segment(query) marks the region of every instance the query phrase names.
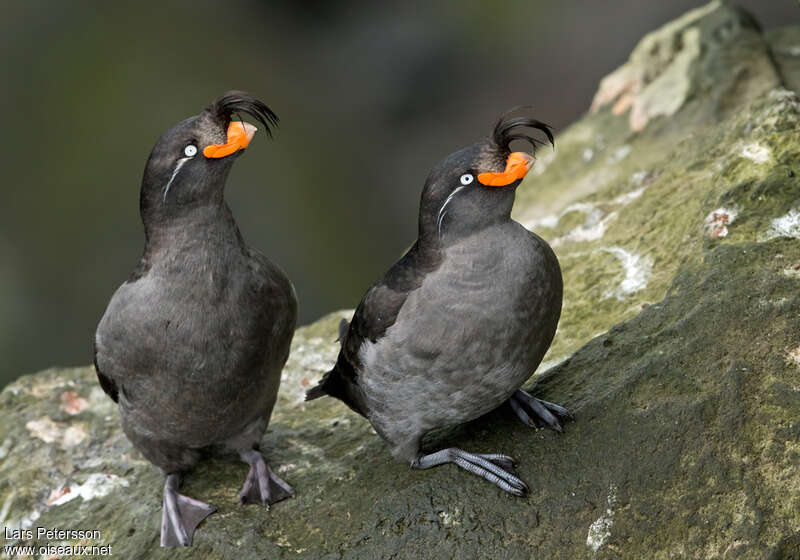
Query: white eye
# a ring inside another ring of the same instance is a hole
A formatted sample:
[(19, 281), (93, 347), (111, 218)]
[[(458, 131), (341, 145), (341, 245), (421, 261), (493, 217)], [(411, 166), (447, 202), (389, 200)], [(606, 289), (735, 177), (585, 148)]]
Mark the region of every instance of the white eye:
[(466, 186), (472, 183), (474, 179), (473, 175), (467, 173), (461, 176), (460, 179), (461, 184)]
[(184, 152), (185, 156), (190, 157), (194, 157), (197, 153), (197, 147), (191, 144), (185, 147)]

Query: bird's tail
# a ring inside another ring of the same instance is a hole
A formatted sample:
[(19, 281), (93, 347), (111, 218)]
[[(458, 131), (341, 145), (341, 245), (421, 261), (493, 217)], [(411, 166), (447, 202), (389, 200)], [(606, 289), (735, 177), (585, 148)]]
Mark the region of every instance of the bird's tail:
[(325, 390), (325, 377), (329, 376), (329, 371), (318, 384), (307, 391), (305, 396), (305, 400), (308, 401), (316, 399), (328, 395), (328, 394)]

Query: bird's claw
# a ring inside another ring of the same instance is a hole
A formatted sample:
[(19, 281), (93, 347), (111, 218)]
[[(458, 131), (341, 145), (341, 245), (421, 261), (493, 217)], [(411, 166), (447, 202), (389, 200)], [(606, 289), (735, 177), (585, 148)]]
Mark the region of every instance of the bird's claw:
[(573, 420), (574, 416), (569, 410), (562, 406), (536, 398), (525, 391), (521, 390), (517, 390), (509, 399), (509, 403), (516, 414), (524, 423), (531, 427), (546, 427), (559, 432), (564, 431), (559, 420)]

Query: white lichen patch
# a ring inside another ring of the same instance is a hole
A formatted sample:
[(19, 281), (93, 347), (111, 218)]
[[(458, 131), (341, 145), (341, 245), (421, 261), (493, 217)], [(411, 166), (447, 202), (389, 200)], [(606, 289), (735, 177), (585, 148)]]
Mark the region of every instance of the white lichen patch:
[[(19, 518), (10, 518), (4, 521), (0, 521), (0, 534), (5, 534), (5, 531), (11, 531), (19, 529), (27, 529), (33, 526), (34, 523), (41, 517), (41, 513), (37, 509)], [(15, 492), (12, 491), (12, 495), (15, 496)], [(14, 542), (12, 539), (6, 542)], [(7, 511), (5, 515), (9, 515)]]
[(595, 204), (582, 202), (569, 205), (557, 215), (549, 215), (526, 224), (527, 228), (534, 229), (540, 227), (555, 228), (563, 217), (573, 212), (577, 212), (585, 214), (584, 222), (571, 230), (563, 236), (552, 240), (550, 244), (557, 247), (566, 241), (584, 242), (597, 240), (603, 237), (609, 218), (602, 209)]
[(52, 505), (61, 498), (71, 492), (71, 490), (68, 486), (67, 488), (62, 487), (51, 490), (51, 491), (48, 497), (45, 501), (45, 505), (50, 506)]
[(564, 237), (554, 240), (554, 245), (558, 245), (565, 241), (584, 242), (589, 242), (601, 239), (605, 234), (609, 223), (617, 217), (617, 212), (612, 212), (598, 219), (598, 215), (602, 215), (602, 213), (597, 213), (587, 216), (586, 222), (570, 231)]
[[(536, 224), (542, 217), (552, 214), (561, 214), (566, 207), (587, 196), (603, 191), (609, 184), (618, 180), (618, 170), (613, 166), (602, 166), (592, 169), (587, 173), (577, 175), (574, 182), (569, 189), (564, 189), (555, 193), (541, 205), (521, 204), (517, 212), (512, 212), (512, 216), (522, 224)], [(524, 182), (521, 188), (526, 187)]]
[(552, 228), (556, 227), (560, 219), (560, 215), (548, 215), (543, 217), (532, 222), (529, 227), (542, 226), (540, 227)]
[(438, 515), (442, 521), (443, 526), (456, 526), (461, 525), (460, 516), (461, 518), (461, 513), (459, 508), (455, 506), (453, 512), (445, 511), (438, 512)]
[(612, 247), (601, 248), (600, 251), (611, 253), (619, 260), (622, 266), (624, 274), (623, 280), (613, 289), (605, 293), (603, 297), (610, 298), (614, 297), (619, 300), (623, 300), (628, 296), (642, 290), (647, 287), (648, 280), (652, 274), (653, 261), (649, 256), (637, 255), (617, 246)]
[(45, 416), (36, 420), (32, 420), (26, 423), (26, 428), (34, 438), (38, 438), (47, 443), (52, 443), (60, 439), (63, 430), (49, 417)]
[(0, 525), (2, 525), (5, 521), (16, 496), (16, 490), (12, 489), (6, 498), (4, 502), (2, 507), (0, 507)]
[(86, 501), (101, 497), (105, 497), (118, 487), (127, 487), (129, 484), (127, 480), (116, 475), (103, 473), (91, 473), (83, 484), (61, 488), (51, 492), (51, 496), (59, 495), (52, 500), (51, 505), (62, 505), (71, 501), (79, 497)]
[(74, 424), (76, 425), (71, 425), (66, 428), (61, 439), (61, 446), (66, 449), (74, 447), (86, 440), (88, 437), (88, 431), (84, 424)]
[(612, 199), (611, 203), (619, 205), (626, 205), (637, 199), (642, 196), (646, 189), (646, 187), (641, 187), (639, 188), (628, 192), (618, 196)]
[(705, 219), (704, 224), (704, 228), (706, 235), (712, 238), (725, 238), (728, 234), (728, 226), (732, 224), (738, 215), (737, 209), (733, 208), (723, 208), (721, 207), (710, 212)]
[(800, 238), (800, 210), (796, 209), (792, 209), (786, 214), (780, 217), (773, 219), (769, 228), (764, 234), (761, 239), (763, 241), (781, 237)]
[(741, 156), (754, 162), (755, 163), (760, 164), (767, 163), (770, 159), (771, 152), (769, 148), (758, 143), (750, 143), (743, 147), (740, 153)]
[(34, 510), (27, 515), (22, 518), (19, 522), (18, 527), (25, 528), (30, 528), (41, 516), (41, 512), (37, 510)]
[(618, 163), (627, 157), (631, 152), (632, 148), (629, 144), (625, 144), (616, 149), (608, 158), (608, 162), (612, 164)]
[(800, 263), (793, 265), (783, 269), (782, 274), (787, 277), (796, 279), (800, 279)]
[(32, 420), (26, 423), (26, 428), (33, 437), (38, 438), (47, 443), (58, 443), (62, 448), (67, 449), (74, 447), (84, 441), (88, 438), (88, 432), (84, 423), (70, 425), (54, 422), (50, 417), (44, 416), (38, 419)]
[[(592, 242), (603, 238), (610, 223), (618, 217), (618, 210), (642, 196), (647, 187), (641, 186), (635, 189), (617, 196), (613, 199), (595, 202), (578, 202), (569, 205), (557, 214), (548, 215), (529, 221), (524, 224), (528, 229), (536, 229), (540, 227), (556, 228), (563, 217), (571, 213), (578, 212), (585, 215), (584, 222), (563, 235), (550, 241), (551, 246), (557, 247), (566, 242)], [(649, 174), (642, 171), (643, 176), (639, 178), (637, 184), (641, 184)]]
[(568, 206), (558, 214), (553, 215), (549, 215), (531, 222), (531, 226), (538, 226), (539, 225), (552, 228), (557, 226), (561, 219), (566, 215), (572, 212), (579, 212), (587, 214), (590, 214), (596, 210), (596, 205), (589, 203), (575, 203)]
[(595, 521), (591, 525), (588, 532), (586, 543), (593, 551), (596, 551), (607, 542), (611, 535), (611, 529), (613, 525), (614, 510), (617, 500), (617, 487), (611, 484), (607, 496), (607, 506), (605, 512)]
[(641, 187), (648, 178), (651, 177), (651, 173), (648, 171), (639, 171), (631, 174), (631, 181), (636, 185)]
[(566, 241), (583, 242), (588, 242), (597, 240), (602, 238), (605, 233), (608, 223), (616, 217), (615, 211), (607, 214), (600, 208), (594, 204), (590, 203), (578, 203), (568, 206), (562, 215), (575, 211), (583, 212), (585, 215), (585, 219), (583, 223), (569, 231), (566, 235), (556, 239), (551, 243), (556, 247)]

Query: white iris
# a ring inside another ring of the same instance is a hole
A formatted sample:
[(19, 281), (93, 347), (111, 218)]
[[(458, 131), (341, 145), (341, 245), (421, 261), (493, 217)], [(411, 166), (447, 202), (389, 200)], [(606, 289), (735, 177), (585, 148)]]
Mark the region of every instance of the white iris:
[(195, 146), (190, 144), (185, 147), (184, 152), (185, 156), (190, 157), (194, 157), (197, 153), (197, 147)]
[(474, 179), (473, 175), (469, 174), (465, 174), (460, 177), (460, 181), (462, 185), (468, 185), (472, 183)]

